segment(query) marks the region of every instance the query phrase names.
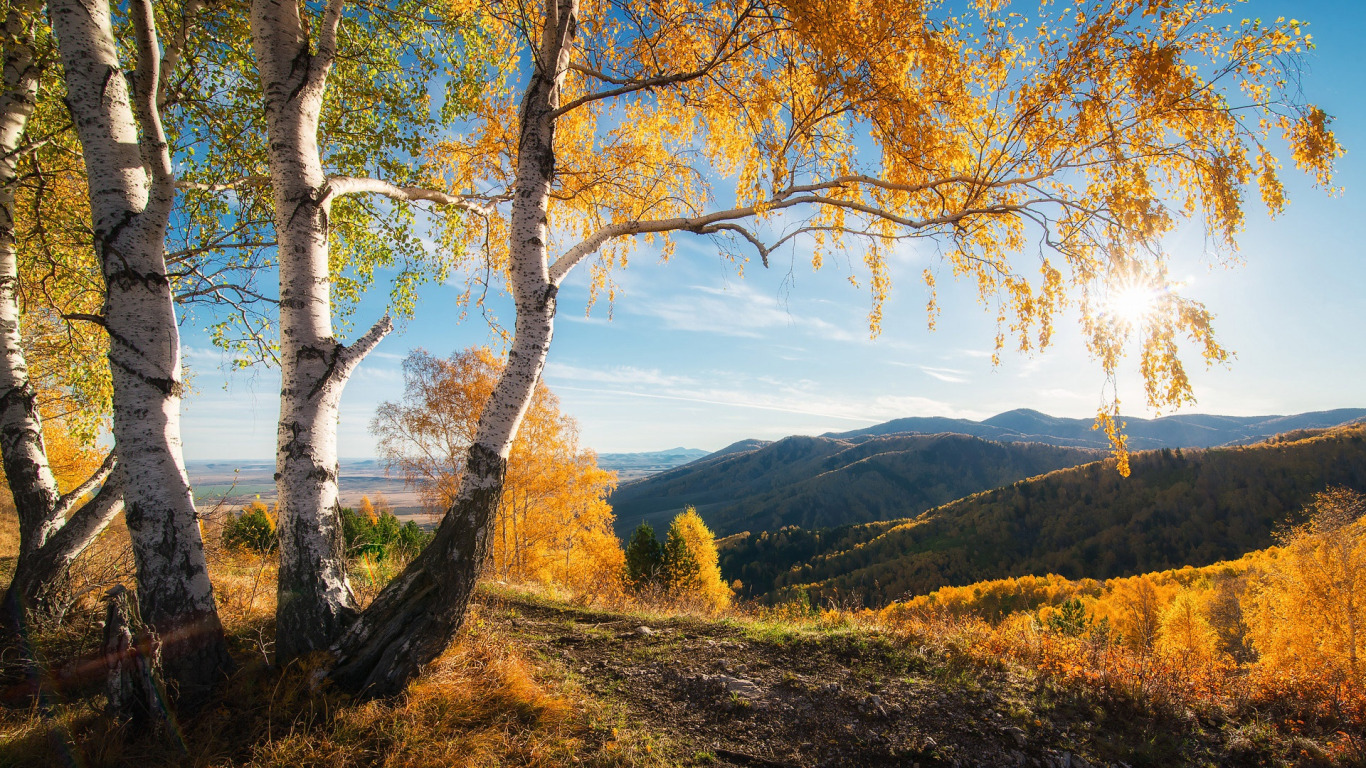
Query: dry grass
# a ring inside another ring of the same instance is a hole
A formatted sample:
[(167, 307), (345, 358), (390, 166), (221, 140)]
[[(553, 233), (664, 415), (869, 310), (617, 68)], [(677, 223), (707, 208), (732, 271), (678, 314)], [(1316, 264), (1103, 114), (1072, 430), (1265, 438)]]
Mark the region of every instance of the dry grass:
[[(177, 726), (166, 738), (129, 740), (124, 730), (104, 718), (98, 649), (101, 612), (100, 596), (114, 581), (131, 575), (126, 528), (118, 520), (78, 562), (67, 585), (71, 607), (59, 620), (44, 621), (34, 639), (44, 661), (61, 672), (49, 680), (44, 696), (25, 709), (0, 710), (0, 767), (45, 765), (114, 766), (388, 766), (655, 766), (667, 764), (656, 741), (626, 724), (624, 715), (566, 682), (563, 671), (535, 665), (522, 650), (484, 624), (475, 605), (464, 630), (454, 644), (401, 698), (386, 702), (357, 703), (336, 692), (315, 686), (314, 669), (298, 664), (281, 671), (268, 666), (273, 643), (276, 569), (274, 557), (222, 548), (220, 515), (208, 514), (202, 527), (220, 610), (239, 669), (225, 685), (219, 706)], [(357, 564), (357, 596), (366, 603), (402, 563), (371, 561)]]

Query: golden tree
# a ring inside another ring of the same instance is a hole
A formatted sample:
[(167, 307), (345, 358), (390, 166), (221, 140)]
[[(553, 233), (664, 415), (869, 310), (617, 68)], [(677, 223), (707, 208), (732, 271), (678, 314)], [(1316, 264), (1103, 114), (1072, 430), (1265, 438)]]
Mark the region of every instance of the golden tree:
[[(1232, 6), (1213, 0), (1095, 0), (1061, 8), (1050, 2), (814, 0), (547, 0), (542, 4), (490, 2), (480, 5), (488, 42), (506, 65), (475, 107), (470, 132), (434, 150), (431, 165), (470, 212), (447, 233), (453, 251), (505, 278), (517, 311), (508, 365), (482, 415), (456, 498), (426, 553), (384, 591), (337, 645), (336, 683), (374, 695), (394, 692), (444, 647), (463, 617), (495, 514), (507, 458), (539, 378), (552, 339), (559, 287), (575, 268), (587, 264), (595, 288), (613, 292), (612, 276), (639, 243), (655, 241), (668, 257), (679, 234), (711, 237), (739, 263), (748, 251), (764, 262), (798, 248), (818, 267), (830, 256), (847, 254), (871, 292), (870, 328), (877, 333), (890, 283), (888, 253), (922, 238), (934, 241), (940, 272), (972, 281), (998, 318), (997, 351), (1011, 338), (1022, 351), (1044, 348), (1063, 310), (1077, 308), (1090, 350), (1112, 377), (1127, 342), (1137, 333), (1148, 401), (1176, 406), (1192, 398), (1177, 342), (1187, 336), (1207, 361), (1225, 360), (1204, 307), (1179, 295), (1167, 276), (1163, 237), (1186, 219), (1202, 224), (1226, 254), (1234, 250), (1247, 190), (1255, 184), (1273, 214), (1284, 205), (1277, 150), (1326, 186), (1339, 150), (1324, 112), (1295, 98), (1295, 60), (1309, 43), (1296, 21), (1225, 23)], [(1153, 309), (1140, 325), (1107, 310), (1110, 294), (1144, 291)], [(1112, 400), (1102, 404), (1102, 420), (1124, 457)], [(935, 270), (926, 270), (932, 322)]]
[(732, 592), (721, 576), (714, 535), (693, 507), (689, 507), (674, 518), (667, 533), (664, 548), (664, 571), (670, 592), (675, 598), (687, 603), (693, 603), (712, 613), (725, 609), (731, 604)]
[(1216, 658), (1218, 651), (1218, 636), (1206, 617), (1200, 593), (1195, 590), (1184, 590), (1177, 595), (1161, 614), (1161, 623), (1156, 644), (1157, 651), (1170, 655), (1188, 666), (1207, 664)]
[[(594, 452), (579, 448), (577, 423), (559, 410), (558, 397), (540, 383), (511, 452), (501, 499), (493, 526), (490, 553), (492, 572), (501, 578), (563, 585), (578, 591), (605, 580), (614, 582), (624, 560), (612, 527), (613, 515), (605, 498), (615, 486), (615, 474), (598, 468)], [(443, 360), (417, 349), (404, 360), (405, 391), (402, 401), (381, 403), (370, 429), (379, 438), (378, 453), (390, 470), (400, 472), (434, 514), (446, 509), (458, 495), (464, 458), (475, 435), (480, 414), (495, 386), (504, 363), (485, 348), (472, 348)]]
[(1280, 551), (1263, 565), (1244, 606), (1252, 642), (1263, 666), (1312, 678), (1324, 676), (1339, 681), (1354, 681), (1360, 687), (1366, 670), (1366, 495), (1337, 487), (1317, 494), (1310, 510), (1310, 520), (1286, 533)]

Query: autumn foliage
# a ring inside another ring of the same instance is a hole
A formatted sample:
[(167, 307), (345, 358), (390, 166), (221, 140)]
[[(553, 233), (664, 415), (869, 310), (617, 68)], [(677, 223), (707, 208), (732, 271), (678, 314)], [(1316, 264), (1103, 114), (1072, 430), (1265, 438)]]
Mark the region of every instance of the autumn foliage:
[[(877, 615), (881, 621), (907, 631), (965, 636), (973, 652), (986, 658), (1009, 657), (1034, 666), (1047, 676), (1117, 696), (1178, 708), (1260, 708), (1275, 712), (1278, 725), (1284, 729), (1327, 734), (1331, 749), (1344, 760), (1366, 759), (1366, 743), (1359, 735), (1366, 726), (1366, 681), (1361, 664), (1366, 648), (1366, 600), (1366, 495), (1337, 487), (1316, 495), (1305, 522), (1286, 530), (1279, 546), (1204, 568), (1191, 567), (1104, 581), (1029, 576), (949, 588), (888, 606)], [(1059, 621), (1061, 613), (1077, 610), (1080, 620)], [(1075, 624), (1077, 631), (1060, 631)]]
[[(509, 456), (504, 489), (492, 533), (489, 573), (498, 579), (559, 585), (578, 593), (616, 590), (625, 560), (612, 528), (613, 515), (605, 499), (615, 485), (615, 474), (598, 468), (594, 452), (579, 447), (577, 423), (559, 411), (558, 399), (540, 382)], [(435, 515), (443, 514), (457, 496), (466, 451), (473, 440), (482, 409), (492, 392), (504, 363), (486, 348), (475, 348), (441, 359), (417, 349), (404, 362), (405, 391), (401, 401), (382, 403), (370, 427), (378, 438), (379, 457), (417, 489), (427, 509)]]

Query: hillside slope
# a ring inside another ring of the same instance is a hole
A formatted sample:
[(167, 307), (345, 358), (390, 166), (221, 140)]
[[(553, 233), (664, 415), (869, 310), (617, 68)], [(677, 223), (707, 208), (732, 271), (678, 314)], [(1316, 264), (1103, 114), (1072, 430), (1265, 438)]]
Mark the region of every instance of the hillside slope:
[(774, 530), (790, 525), (812, 528), (903, 518), (963, 496), (1054, 470), (1096, 460), (1104, 452), (1025, 443), (1004, 444), (956, 434), (851, 438), (791, 437), (755, 448), (744, 445), (618, 488), (610, 500), (616, 514), (618, 533), (625, 537), (644, 519), (658, 529), (685, 506), (693, 505), (717, 534), (723, 536), (746, 530)]
[[(1358, 426), (1307, 434), (1301, 433), (1249, 447), (1184, 452), (1165, 450), (1134, 454), (1132, 477), (1123, 479), (1105, 462), (1093, 462), (955, 501), (880, 531), (836, 535), (794, 531), (736, 536), (724, 542), (721, 562), (725, 578), (750, 578), (747, 591), (756, 596), (797, 586), (821, 595), (839, 595), (876, 605), (946, 586), (1020, 575), (1054, 573), (1071, 578), (1107, 578), (1229, 559), (1270, 545), (1273, 531), (1301, 508), (1313, 493), (1331, 484), (1366, 489), (1366, 427)], [(756, 563), (773, 565), (766, 570), (745, 566)]]

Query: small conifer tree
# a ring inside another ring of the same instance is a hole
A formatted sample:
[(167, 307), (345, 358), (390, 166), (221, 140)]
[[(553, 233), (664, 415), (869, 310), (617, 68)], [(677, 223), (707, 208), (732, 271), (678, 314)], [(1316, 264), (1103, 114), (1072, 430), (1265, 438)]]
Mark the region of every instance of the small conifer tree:
[(650, 584), (658, 582), (663, 570), (663, 549), (656, 537), (653, 527), (648, 522), (642, 522), (634, 532), (625, 550), (625, 578), (628, 587), (636, 591), (640, 591)]

